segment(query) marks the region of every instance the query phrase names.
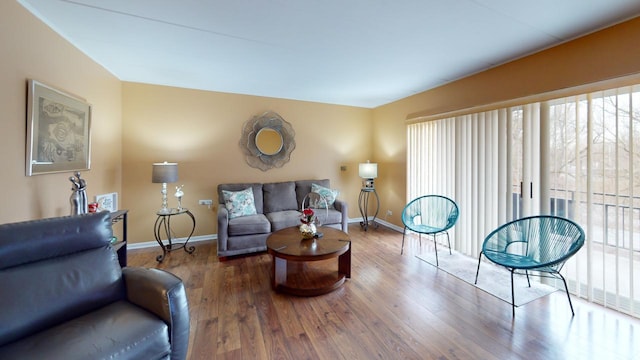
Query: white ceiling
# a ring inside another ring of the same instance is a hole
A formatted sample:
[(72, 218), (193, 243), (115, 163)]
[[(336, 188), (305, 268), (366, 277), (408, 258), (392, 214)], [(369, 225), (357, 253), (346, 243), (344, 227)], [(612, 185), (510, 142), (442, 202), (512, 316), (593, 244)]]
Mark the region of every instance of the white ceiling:
[(435, 87), (628, 19), (640, 15), (640, 0), (179, 0), (17, 0), (21, 4), (87, 55), (123, 81), (135, 82), (373, 108)]

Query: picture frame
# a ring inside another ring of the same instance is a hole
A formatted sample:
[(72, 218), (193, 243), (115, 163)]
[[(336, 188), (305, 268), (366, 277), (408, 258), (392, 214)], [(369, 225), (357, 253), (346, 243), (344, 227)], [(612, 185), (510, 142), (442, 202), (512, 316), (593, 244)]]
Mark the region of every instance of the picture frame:
[(95, 200), (98, 205), (97, 210), (98, 212), (103, 211), (107, 211), (114, 212), (118, 210), (118, 193), (109, 193), (107, 194), (96, 195)]
[(90, 170), (91, 141), (91, 106), (83, 99), (54, 88), (32, 79), (28, 79), (26, 159), (26, 175), (29, 176), (50, 173)]

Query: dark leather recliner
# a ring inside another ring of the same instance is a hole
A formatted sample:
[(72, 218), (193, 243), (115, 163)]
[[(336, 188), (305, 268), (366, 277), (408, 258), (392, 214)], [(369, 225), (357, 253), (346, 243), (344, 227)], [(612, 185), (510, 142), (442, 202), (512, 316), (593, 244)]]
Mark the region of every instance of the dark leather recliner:
[(128, 267), (120, 268), (116, 254), (109, 243), (113, 232), (109, 213), (92, 214), (45, 219), (0, 225), (0, 359), (104, 359), (108, 358), (129, 359), (186, 359), (189, 338), (189, 314), (186, 292), (181, 279), (164, 270)]

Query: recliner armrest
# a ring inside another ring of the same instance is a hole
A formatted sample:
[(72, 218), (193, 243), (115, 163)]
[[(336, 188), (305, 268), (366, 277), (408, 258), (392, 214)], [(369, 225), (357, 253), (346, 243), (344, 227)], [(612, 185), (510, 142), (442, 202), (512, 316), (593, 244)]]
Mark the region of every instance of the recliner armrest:
[(125, 283), (128, 301), (147, 310), (161, 318), (169, 325), (169, 336), (172, 350), (171, 359), (185, 359), (187, 354), (190, 328), (188, 302), (185, 288), (181, 279), (171, 273), (158, 269), (153, 269), (138, 267), (127, 267), (122, 269), (123, 277)]

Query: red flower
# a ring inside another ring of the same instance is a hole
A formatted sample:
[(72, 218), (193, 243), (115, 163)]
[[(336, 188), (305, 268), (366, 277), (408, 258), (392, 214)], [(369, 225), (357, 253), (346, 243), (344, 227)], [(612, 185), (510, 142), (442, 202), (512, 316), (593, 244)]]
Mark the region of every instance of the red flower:
[(308, 208), (307, 208), (303, 210), (303, 214), (301, 220), (302, 223), (307, 224), (311, 224), (314, 220), (314, 212), (312, 209)]

